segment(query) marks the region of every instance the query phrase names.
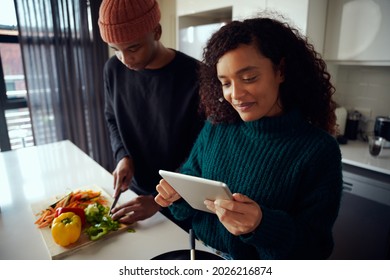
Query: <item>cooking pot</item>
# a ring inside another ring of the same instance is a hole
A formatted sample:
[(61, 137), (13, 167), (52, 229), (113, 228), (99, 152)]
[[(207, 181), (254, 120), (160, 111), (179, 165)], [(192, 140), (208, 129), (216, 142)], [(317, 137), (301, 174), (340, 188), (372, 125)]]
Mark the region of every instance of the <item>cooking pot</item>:
[(381, 116), (377, 116), (376, 119), (375, 123), (374, 132), (375, 136), (378, 136), (383, 138), (387, 141), (390, 141), (390, 117)]

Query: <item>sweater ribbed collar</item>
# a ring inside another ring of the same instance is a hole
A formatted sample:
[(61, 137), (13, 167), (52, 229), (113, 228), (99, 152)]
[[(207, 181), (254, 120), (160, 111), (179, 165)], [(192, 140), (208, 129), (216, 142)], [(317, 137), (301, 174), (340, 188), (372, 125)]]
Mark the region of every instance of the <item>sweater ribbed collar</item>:
[(298, 109), (294, 109), (282, 115), (273, 117), (264, 117), (256, 121), (244, 122), (241, 123), (241, 126), (244, 132), (251, 137), (269, 137), (273, 138), (282, 137), (293, 134), (300, 130), (304, 129), (307, 123), (304, 119), (302, 113)]

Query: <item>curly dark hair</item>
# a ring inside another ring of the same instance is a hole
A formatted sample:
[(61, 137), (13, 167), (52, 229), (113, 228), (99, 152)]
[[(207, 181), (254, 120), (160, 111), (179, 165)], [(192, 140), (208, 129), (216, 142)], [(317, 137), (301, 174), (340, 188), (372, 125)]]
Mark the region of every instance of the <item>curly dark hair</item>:
[(212, 35), (203, 51), (203, 64), (200, 69), (200, 83), (201, 111), (214, 123), (230, 123), (240, 121), (239, 115), (230, 104), (223, 99), (222, 86), (217, 77), (216, 65), (221, 57), (227, 52), (236, 48), (241, 44), (255, 44), (262, 55), (270, 59), (275, 67), (279, 66), (283, 59), (285, 81), (280, 85), (279, 96), (284, 113), (296, 108), (302, 112), (306, 120), (315, 126), (323, 129), (331, 134), (336, 132), (336, 121), (335, 112), (336, 104), (332, 99), (335, 89), (330, 82), (330, 75), (326, 70), (326, 65), (322, 58), (314, 49), (313, 45), (309, 43), (305, 37), (301, 35), (297, 29), (284, 22), (275, 19), (258, 17), (241, 21), (233, 21), (222, 27)]

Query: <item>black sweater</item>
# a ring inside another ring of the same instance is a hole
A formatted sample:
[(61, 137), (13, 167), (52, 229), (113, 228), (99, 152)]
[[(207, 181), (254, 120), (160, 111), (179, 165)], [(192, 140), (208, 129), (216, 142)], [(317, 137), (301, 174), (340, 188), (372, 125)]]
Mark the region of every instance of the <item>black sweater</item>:
[(160, 178), (158, 169), (176, 170), (184, 161), (188, 155), (197, 136), (203, 124), (198, 112), (199, 97), (198, 92), (198, 78), (197, 73), (198, 61), (176, 50), (176, 55), (172, 62), (160, 69), (135, 71), (127, 68), (114, 56), (107, 61), (104, 71), (105, 97), (105, 115), (109, 131), (113, 153), (117, 162), (126, 156), (132, 157), (135, 167), (134, 177), (144, 194), (155, 193), (155, 188)]

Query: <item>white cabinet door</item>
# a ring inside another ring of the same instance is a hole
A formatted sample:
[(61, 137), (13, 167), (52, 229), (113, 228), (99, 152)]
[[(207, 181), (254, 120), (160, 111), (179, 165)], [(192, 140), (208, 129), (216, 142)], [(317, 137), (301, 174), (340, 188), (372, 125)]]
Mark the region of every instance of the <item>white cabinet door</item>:
[(360, 62), (363, 64), (384, 65), (390, 64), (390, 53), (389, 49), (390, 39), (390, 0), (329, 0), (324, 55), (325, 59), (333, 61)]
[(206, 17), (215, 18), (214, 12), (219, 9), (224, 9), (230, 7), (232, 11), (232, 20), (239, 20), (254, 17), (266, 11), (265, 16), (270, 10), (273, 17), (273, 11), (284, 16), (294, 27), (298, 28), (303, 35), (306, 35), (317, 51), (322, 55), (325, 35), (326, 14), (327, 4), (328, 0), (301, 0), (297, 1), (285, 0), (243, 0), (239, 1), (233, 0), (177, 0), (177, 16), (182, 18), (187, 16), (193, 18), (197, 14), (196, 18), (200, 17), (203, 19)]
[(296, 27), (304, 34), (306, 34), (307, 25), (308, 13), (309, 0), (292, 1), (290, 0), (267, 0), (267, 9), (276, 11), (287, 17), (292, 23)]
[(176, 0), (177, 10), (177, 15), (182, 16), (191, 15), (199, 13), (203, 13), (203, 16), (207, 16), (207, 12), (224, 8), (232, 7), (233, 15), (233, 19), (237, 19), (240, 20), (244, 18), (251, 17), (255, 16), (259, 11), (263, 10), (266, 6), (266, 0), (239, 0), (241, 1), (233, 0)]
[(325, 34), (325, 30), (327, 10), (327, 0), (301, 0), (297, 1), (285, 0), (268, 0), (266, 4), (266, 10), (275, 11), (286, 17), (288, 21), (304, 35), (308, 37), (309, 42), (313, 44), (317, 52), (323, 55), (323, 49)]

